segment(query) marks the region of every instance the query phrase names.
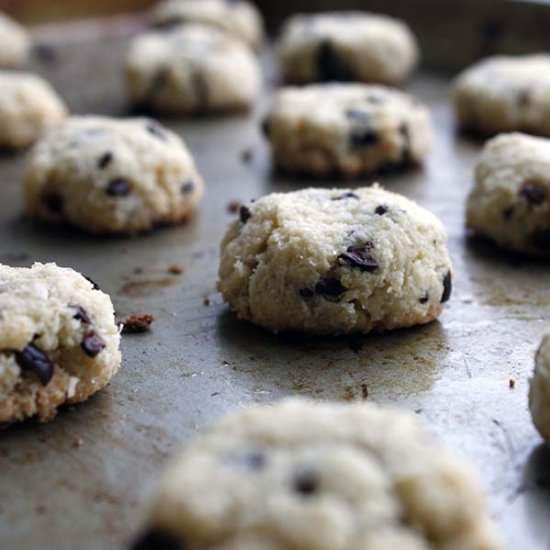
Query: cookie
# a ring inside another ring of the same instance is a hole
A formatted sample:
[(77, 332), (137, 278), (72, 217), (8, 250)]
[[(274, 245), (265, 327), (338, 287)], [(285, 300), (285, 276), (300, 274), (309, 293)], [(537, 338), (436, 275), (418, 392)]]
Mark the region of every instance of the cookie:
[(216, 112), (242, 111), (250, 108), (260, 89), (260, 71), (257, 59), (246, 45), (224, 32), (207, 26), (190, 24), (165, 32), (148, 32), (136, 38), (131, 45), (126, 62), (127, 88), (131, 102), (140, 107), (162, 112), (186, 114), (202, 114)]
[(308, 400), (288, 399), (275, 404), (251, 407), (229, 415), (181, 454), (162, 477), (153, 501), (147, 528), (131, 550), (173, 549), (266, 550), (390, 550), (442, 550), (446, 549), (497, 550), (500, 546), (487, 510), (484, 495), (477, 478), (468, 467), (435, 442), (419, 425), (413, 415), (364, 403), (320, 403)]
[(259, 47), (263, 40), (264, 34), (263, 22), (260, 12), (252, 3), (242, 0), (231, 1), (225, 0), (164, 0), (153, 10), (153, 22), (158, 27), (170, 27), (184, 23), (200, 23), (218, 28), (238, 38), (254, 48)]
[(408, 26), (399, 20), (384, 16), (361, 12), (338, 12), (313, 15), (296, 15), (290, 18), (284, 26), (278, 48), (278, 55), (284, 79), (290, 83), (300, 84), (316, 82), (347, 81), (356, 81), (395, 85), (402, 83), (408, 78), (418, 62), (418, 48), (416, 40)]
[(66, 107), (50, 85), (40, 77), (30, 74), (5, 71), (0, 71), (0, 149), (13, 149), (24, 148), (35, 142), (46, 129), (57, 126), (63, 122), (67, 114)]
[(54, 223), (68, 223), (90, 232), (127, 234), (150, 230), (158, 226), (184, 222), (191, 216), (202, 195), (203, 183), (190, 154), (179, 137), (153, 120), (144, 118), (119, 120), (96, 116), (73, 116), (61, 127), (48, 133), (34, 148), (27, 162), (24, 177), (24, 190), (26, 210), (32, 217)]
[(336, 189), (309, 189), (283, 194), (271, 194), (241, 208), (238, 219), (231, 225), (222, 242), (218, 287), (224, 298), (241, 318), (275, 331), (300, 331), (319, 334), (360, 333), (383, 331), (427, 323), (437, 318), (451, 294), (451, 264), (446, 245), (446, 230), (435, 216), (406, 198), (375, 186), (356, 190)]
[(36, 416), (41, 422), (52, 419), (61, 405), (82, 402), (103, 388), (117, 372), (121, 362), (119, 330), (115, 323), (113, 306), (109, 297), (98, 289), (92, 282), (73, 270), (50, 264), (35, 263), (31, 268), (16, 268), (0, 265), (0, 423), (9, 423)]
[(550, 257), (550, 140), (517, 133), (501, 135), (489, 141), (484, 148), (475, 170), (475, 183), (467, 202), (467, 225), (474, 233), (491, 239), (503, 248), (530, 255)]
[(429, 111), (412, 97), (395, 90), (379, 86), (359, 84), (331, 84), (284, 88), (276, 94), (272, 107), (265, 120), (264, 132), (271, 144), (274, 162), (280, 170), (319, 177), (355, 177), (384, 168), (405, 166), (414, 163), (421, 163), (431, 148), (431, 125)]
[(550, 136), (550, 55), (546, 54), (531, 55), (511, 57), (501, 56), (486, 59), (476, 64), (461, 74), (456, 81), (453, 88), (453, 96), (456, 114), (460, 126), (464, 129), (482, 134), (489, 135), (506, 132), (519, 131), (546, 136)]
[(0, 49), (0, 68), (5, 69), (10, 69), (19, 67), (27, 62), (30, 56), (32, 43), (28, 32), (18, 23), (4, 14), (0, 12), (0, 43), (2, 46)]
[(535, 362), (536, 364), (533, 378), (530, 380), (529, 405), (534, 424), (546, 442), (550, 444), (550, 333), (544, 337), (540, 347), (537, 352)]

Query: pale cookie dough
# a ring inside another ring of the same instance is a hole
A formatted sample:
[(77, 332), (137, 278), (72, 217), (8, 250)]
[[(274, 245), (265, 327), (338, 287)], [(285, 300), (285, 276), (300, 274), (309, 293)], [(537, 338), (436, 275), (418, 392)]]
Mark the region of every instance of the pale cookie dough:
[(229, 415), (196, 441), (176, 459), (161, 480), (152, 504), (147, 529), (133, 545), (132, 550), (496, 550), (501, 547), (486, 507), (485, 496), (476, 476), (468, 467), (435, 442), (419, 425), (413, 415), (364, 403), (349, 404), (321, 403), (305, 400), (289, 399), (272, 405), (254, 406)]
[(184, 23), (200, 23), (218, 28), (225, 31), (242, 40), (254, 48), (259, 47), (263, 40), (264, 32), (263, 20), (259, 11), (252, 3), (242, 0), (166, 0), (157, 5), (153, 12), (153, 22), (160, 27), (168, 27)]
[(276, 94), (273, 104), (264, 122), (264, 132), (271, 145), (274, 162), (281, 170), (320, 177), (329, 176), (351, 178), (384, 168), (405, 166), (412, 163), (421, 163), (428, 153), (431, 145), (431, 124), (429, 111), (412, 97), (398, 91), (379, 86), (359, 84), (333, 84), (284, 88)]
[(403, 22), (389, 17), (360, 12), (337, 12), (313, 15), (294, 15), (284, 26), (278, 49), (278, 55), (282, 69), (283, 78), (290, 83), (300, 83), (342, 81), (352, 81), (373, 82), (391, 85), (399, 84), (407, 79), (415, 67), (419, 57), (416, 39), (409, 28)]
[(126, 62), (127, 87), (131, 102), (137, 106), (163, 112), (187, 114), (202, 114), (214, 112), (244, 111), (250, 108), (259, 92), (261, 76), (257, 59), (248, 47), (238, 40), (220, 30), (202, 25), (190, 24), (165, 32), (155, 31), (146, 33), (136, 38), (131, 45)]
[(15, 68), (25, 64), (28, 60), (31, 52), (32, 42), (29, 35), (25, 29), (18, 23), (4, 14), (0, 12), (0, 68), (8, 69)]
[(223, 296), (241, 318), (275, 331), (292, 330), (323, 334), (383, 331), (427, 323), (437, 318), (451, 294), (451, 264), (446, 246), (447, 236), (444, 227), (434, 215), (404, 197), (375, 187), (355, 190), (337, 189), (308, 189), (292, 193), (268, 195), (249, 205), (241, 207), (240, 218), (231, 225), (222, 242), (218, 287)]
[(530, 381), (529, 404), (533, 421), (537, 429), (546, 442), (550, 444), (550, 333), (544, 337), (540, 347), (537, 352), (535, 362), (536, 364), (533, 378)]
[(462, 128), (483, 134), (490, 135), (504, 132), (521, 131), (529, 133), (550, 136), (550, 54), (535, 54), (523, 56), (510, 57), (500, 56), (486, 59), (476, 64), (461, 74), (454, 84), (453, 95), (457, 119)]
[(24, 148), (35, 142), (46, 129), (60, 125), (67, 116), (67, 111), (63, 102), (49, 84), (40, 77), (32, 74), (6, 71), (0, 71), (0, 149), (13, 149)]
[(153, 229), (158, 226), (182, 223), (192, 215), (202, 195), (203, 183), (190, 154), (181, 139), (175, 134), (151, 119), (141, 118), (119, 120), (95, 116), (71, 117), (64, 126), (48, 133), (33, 150), (27, 162), (24, 177), (24, 193), (27, 212), (33, 217), (55, 223), (69, 223), (90, 232), (103, 233), (134, 233)]
[(498, 136), (487, 143), (477, 164), (475, 172), (475, 183), (467, 202), (467, 226), (475, 233), (489, 238), (504, 248), (526, 254), (550, 257), (550, 139), (538, 138), (516, 133)]
[(84, 401), (104, 387), (118, 370), (121, 362), (119, 330), (115, 323), (113, 306), (109, 297), (98, 289), (92, 282), (71, 269), (37, 263), (31, 268), (16, 268), (0, 265), (0, 423), (9, 423), (36, 416), (41, 422), (52, 419), (61, 405)]

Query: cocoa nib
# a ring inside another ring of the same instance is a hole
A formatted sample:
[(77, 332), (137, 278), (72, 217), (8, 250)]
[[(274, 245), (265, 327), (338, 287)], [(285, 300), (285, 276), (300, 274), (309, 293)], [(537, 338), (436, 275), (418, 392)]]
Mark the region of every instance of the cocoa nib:
[(15, 358), (17, 363), (22, 370), (31, 371), (36, 375), (44, 386), (48, 384), (52, 378), (54, 373), (54, 366), (46, 353), (34, 345), (29, 343), (22, 351), (15, 353)]
[(374, 245), (371, 241), (367, 241), (364, 245), (358, 246), (352, 246), (348, 247), (346, 252), (338, 256), (338, 263), (341, 265), (348, 265), (354, 268), (357, 268), (364, 272), (372, 272), (378, 269), (379, 265), (375, 258), (373, 257), (372, 252)]
[(106, 345), (103, 339), (93, 331), (87, 334), (84, 338), (81, 344), (81, 348), (88, 357), (95, 358), (99, 353), (105, 349)]

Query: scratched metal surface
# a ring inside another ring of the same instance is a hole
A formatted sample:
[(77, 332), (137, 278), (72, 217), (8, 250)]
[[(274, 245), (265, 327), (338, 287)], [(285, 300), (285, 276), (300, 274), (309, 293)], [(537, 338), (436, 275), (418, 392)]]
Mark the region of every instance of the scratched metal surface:
[[(270, 192), (300, 188), (300, 182), (271, 176), (268, 153), (256, 127), (263, 106), (252, 116), (167, 123), (185, 137), (207, 181), (207, 194), (196, 219), (189, 225), (131, 239), (103, 239), (35, 226), (21, 216), (19, 185), (23, 156), (0, 157), (0, 261), (25, 266), (34, 260), (53, 261), (87, 273), (111, 294), (119, 315), (146, 312), (159, 317), (151, 334), (123, 338), (123, 369), (107, 389), (83, 405), (62, 411), (54, 422), (44, 425), (29, 422), (0, 432), (0, 547), (23, 549), (121, 548), (137, 529), (149, 489), (171, 453), (224, 412), (248, 403), (265, 402), (289, 395), (312, 396), (321, 399), (360, 399), (362, 383), (368, 386), (369, 401), (390, 403), (413, 411), (452, 448), (476, 465), (489, 491), (492, 509), (510, 549), (547, 549), (550, 543), (549, 453), (544, 450), (528, 416), (526, 395), (533, 354), (550, 317), (549, 265), (508, 258), (486, 244), (467, 241), (463, 229), (463, 207), (479, 145), (456, 137), (447, 99), (447, 81), (424, 74), (411, 83), (410, 90), (432, 106), (436, 136), (434, 150), (424, 170), (381, 179), (388, 189), (410, 196), (442, 217), (448, 229), (456, 276), (454, 294), (440, 321), (420, 329), (364, 338), (361, 351), (352, 351), (348, 339), (303, 339), (296, 336), (274, 336), (234, 319), (215, 292), (218, 243), (231, 217), (226, 208), (230, 200), (246, 200)], [(120, 115), (126, 111), (120, 69), (126, 38), (87, 39), (84, 32), (72, 32), (69, 47), (56, 47), (56, 61), (35, 63), (37, 70), (47, 75), (77, 113), (92, 112)], [(177, 262), (185, 267), (183, 275), (168, 275), (166, 267)], [(244, 164), (240, 153), (251, 147), (253, 160)]]

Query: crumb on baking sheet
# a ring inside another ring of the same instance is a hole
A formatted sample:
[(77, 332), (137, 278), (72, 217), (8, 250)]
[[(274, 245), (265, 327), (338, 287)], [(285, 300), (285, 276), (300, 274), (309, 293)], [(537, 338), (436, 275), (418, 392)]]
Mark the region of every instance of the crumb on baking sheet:
[(237, 214), (239, 211), (241, 205), (240, 201), (236, 200), (231, 200), (227, 205), (227, 211), (232, 214)]
[(122, 334), (131, 334), (142, 333), (146, 332), (150, 330), (151, 326), (155, 319), (155, 317), (149, 314), (143, 314), (139, 315), (130, 315), (123, 323)]
[(253, 160), (254, 156), (254, 152), (252, 148), (245, 148), (241, 153), (241, 160), (242, 162), (247, 164), (249, 163)]
[(514, 389), (515, 387), (515, 379), (511, 378), (509, 380), (509, 387), (510, 389)]
[(184, 268), (182, 265), (178, 264), (173, 264), (169, 266), (168, 265), (167, 272), (171, 274), (178, 275), (182, 274), (184, 272)]
[(203, 301), (203, 305), (205, 306), (209, 306), (211, 302), (209, 298), (208, 297), (204, 297)]

